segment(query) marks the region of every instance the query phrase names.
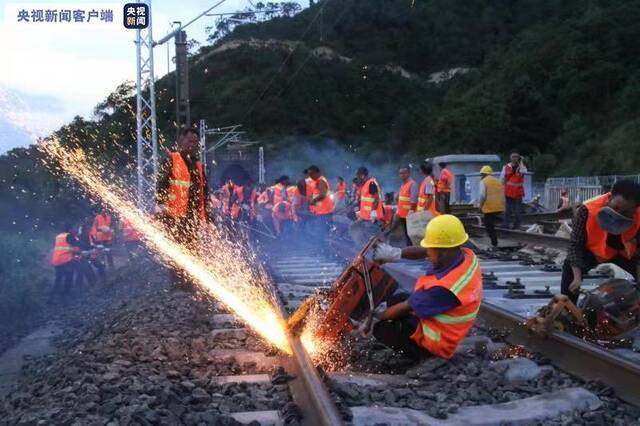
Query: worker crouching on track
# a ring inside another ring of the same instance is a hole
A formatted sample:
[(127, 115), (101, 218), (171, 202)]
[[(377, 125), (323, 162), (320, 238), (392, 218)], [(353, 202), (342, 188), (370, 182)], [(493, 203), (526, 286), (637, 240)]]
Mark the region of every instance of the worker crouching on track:
[(71, 289), (76, 272), (80, 250), (71, 224), (65, 224), (62, 232), (55, 237), (54, 249), (52, 254), (51, 263), (55, 270), (55, 279), (52, 297), (58, 297), (69, 294)]
[(374, 319), (373, 335), (379, 341), (394, 350), (403, 353), (408, 357), (416, 360), (432, 355), (447, 359), (453, 356), (456, 349), (468, 333), (474, 324), (482, 300), (482, 277), (478, 260), (471, 250), (462, 246), (469, 238), (460, 220), (452, 215), (441, 215), (431, 220), (426, 228), (425, 235), (421, 243), (422, 248), (412, 247), (401, 249), (382, 244), (375, 248), (374, 259), (378, 261), (395, 261), (405, 258), (415, 259), (421, 256), (430, 260), (431, 265), (426, 274), (418, 279), (413, 294), (396, 293), (387, 302), (388, 308)]
[(640, 186), (634, 182), (622, 180), (615, 183), (610, 192), (587, 201), (581, 206), (577, 208), (573, 222), (567, 258), (563, 266), (561, 282), (561, 292), (569, 297), (574, 304), (578, 298), (578, 291), (582, 283), (584, 273), (602, 263), (613, 263), (630, 273), (637, 282), (640, 269), (640, 256), (638, 252), (638, 238), (640, 238)]

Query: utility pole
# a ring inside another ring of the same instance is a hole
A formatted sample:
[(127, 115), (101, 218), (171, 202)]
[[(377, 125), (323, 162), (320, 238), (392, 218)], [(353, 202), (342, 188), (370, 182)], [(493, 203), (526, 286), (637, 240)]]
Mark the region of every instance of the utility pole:
[(265, 176), (264, 155), (264, 149), (261, 145), (261, 147), (259, 147), (259, 175), (258, 173), (259, 184), (264, 184), (265, 182)]
[(180, 30), (175, 35), (176, 68), (175, 72), (176, 78), (176, 94), (175, 98), (176, 106), (176, 112), (177, 134), (183, 129), (191, 126), (190, 113), (190, 99), (189, 82), (188, 51), (186, 31)]
[(154, 74), (151, 0), (143, 0), (149, 6), (148, 28), (136, 31), (136, 126), (137, 152), (137, 202), (139, 210), (148, 211), (152, 206), (153, 195), (155, 191), (158, 168), (157, 133)]
[[(157, 42), (153, 41), (152, 28), (152, 9), (151, 0), (140, 0), (148, 5), (149, 14), (148, 19), (148, 28), (136, 30), (136, 128), (137, 150), (137, 200), (138, 208), (143, 211), (149, 211), (153, 206), (158, 170), (157, 124), (156, 119), (155, 87), (153, 53), (153, 48), (164, 43), (173, 37), (178, 37), (185, 42), (184, 48), (186, 49), (186, 33), (182, 30), (227, 0), (220, 0), (183, 26), (180, 26)], [(187, 90), (182, 92), (182, 97), (187, 100), (186, 107), (182, 111), (185, 122), (189, 119), (188, 93), (188, 77), (182, 81), (186, 86)], [(184, 73), (188, 75), (188, 66), (185, 52), (183, 64)], [(177, 57), (176, 65), (180, 62)], [(176, 49), (178, 44), (176, 39)]]

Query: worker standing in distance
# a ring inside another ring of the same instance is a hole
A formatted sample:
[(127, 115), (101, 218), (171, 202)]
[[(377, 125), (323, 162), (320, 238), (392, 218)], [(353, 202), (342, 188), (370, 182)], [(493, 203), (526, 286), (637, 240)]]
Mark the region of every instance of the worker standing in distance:
[(435, 190), (435, 183), (432, 176), (433, 168), (430, 162), (425, 161), (419, 166), (424, 177), (419, 188), (418, 197), (418, 202), (416, 211), (429, 211), (433, 216), (437, 216), (439, 214), (436, 207)]
[(440, 167), (440, 172), (439, 177), (437, 183), (437, 198), (438, 202), (437, 207), (438, 212), (443, 213), (450, 214), (450, 196), (453, 180), (453, 176), (451, 172), (447, 167), (447, 165), (445, 162), (441, 162), (437, 165)]
[(70, 291), (73, 284), (74, 276), (76, 272), (76, 256), (81, 252), (79, 247), (71, 224), (65, 224), (63, 228), (63, 232), (56, 236), (51, 261), (51, 263), (55, 270), (55, 279), (52, 293), (52, 297), (57, 297), (67, 295)]
[(566, 295), (575, 303), (578, 298), (578, 291), (581, 286), (584, 273), (602, 263), (613, 263), (631, 274), (637, 282), (640, 271), (640, 256), (638, 252), (638, 240), (640, 236), (640, 184), (627, 180), (620, 180), (615, 183), (610, 192), (587, 201), (577, 208), (573, 221), (568, 253), (563, 266), (561, 282), (561, 293)]
[(428, 224), (420, 247), (395, 248), (385, 244), (378, 245), (374, 251), (374, 261), (397, 261), (403, 258), (415, 259), (420, 255), (429, 259), (431, 264), (426, 273), (417, 280), (412, 294), (396, 293), (389, 298), (386, 310), (374, 316), (372, 327), (374, 337), (389, 348), (402, 353), (409, 358), (416, 360), (432, 355), (447, 359), (451, 358), (474, 324), (482, 300), (482, 277), (479, 262), (472, 250), (461, 246), (469, 239), (461, 221), (456, 216), (444, 214), (432, 219)]
[[(523, 163), (522, 158), (518, 153), (512, 153), (510, 157), (511, 161), (503, 167), (501, 174), (501, 179), (504, 185), (504, 191), (506, 204), (505, 215), (505, 227), (514, 229), (518, 229), (520, 225), (523, 199), (525, 194), (524, 189), (524, 178), (527, 168)], [(510, 226), (511, 220), (511, 216), (513, 216), (513, 226)]]
[(416, 211), (418, 202), (418, 187), (415, 181), (411, 177), (411, 170), (410, 166), (401, 166), (398, 172), (402, 183), (399, 189), (397, 203), (397, 208), (396, 219), (403, 230), (408, 247), (412, 245), (407, 229), (407, 217), (412, 213)]
[(493, 170), (488, 164), (481, 168), (480, 173), (481, 179), (479, 185), (479, 207), (483, 215), (483, 222), (491, 242), (492, 248), (497, 248), (498, 244), (497, 234), (495, 230), (495, 226), (500, 216), (504, 211), (504, 191), (503, 186), (499, 180), (492, 176)]
[(362, 220), (374, 222), (377, 220), (381, 220), (384, 216), (382, 194), (382, 190), (375, 177), (369, 177), (368, 170), (364, 167), (360, 167), (356, 173), (356, 177), (361, 184), (360, 190), (358, 218)]
[(121, 217), (120, 220), (121, 229), (125, 247), (130, 262), (134, 261), (138, 253), (139, 248), (141, 243), (140, 238), (140, 234), (135, 229), (129, 220), (128, 221), (125, 217)]
[(347, 185), (342, 176), (338, 176), (337, 181), (335, 195), (335, 201), (336, 209), (340, 209), (344, 207), (346, 203), (347, 195)]
[(114, 225), (112, 216), (105, 208), (101, 208), (99, 212), (95, 216), (91, 232), (95, 244), (100, 245), (104, 247), (104, 253), (108, 263), (108, 265), (112, 270), (114, 267), (113, 255), (111, 251), (112, 247)]
[(310, 201), (310, 211), (314, 217), (316, 235), (323, 238), (328, 234), (332, 220), (332, 216), (335, 210), (335, 206), (331, 194), (331, 188), (328, 180), (321, 174), (320, 170), (317, 166), (313, 165), (307, 169), (310, 177), (313, 181), (313, 192)]
[(557, 208), (557, 212), (568, 211), (566, 210), (571, 210), (571, 206), (567, 190), (565, 189), (560, 192), (559, 200)]
[[(157, 184), (156, 197), (156, 212), (163, 215), (163, 219), (168, 231), (176, 241), (193, 249), (197, 249), (198, 241), (198, 232), (201, 224), (206, 221), (206, 212), (208, 196), (208, 187), (202, 164), (198, 157), (199, 144), (198, 139), (198, 132), (192, 128), (182, 130), (178, 143), (178, 151), (171, 152), (169, 158), (163, 163)], [(187, 285), (183, 277), (175, 276), (179, 284)]]

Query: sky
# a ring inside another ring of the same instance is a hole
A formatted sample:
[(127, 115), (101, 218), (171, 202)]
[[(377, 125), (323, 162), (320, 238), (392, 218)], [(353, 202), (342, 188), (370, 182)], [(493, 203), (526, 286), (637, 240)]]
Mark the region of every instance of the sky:
[[(0, 0), (0, 54), (3, 59), (0, 68), (0, 114), (10, 121), (28, 129), (33, 136), (41, 136), (57, 128), (78, 114), (89, 118), (94, 106), (103, 99), (120, 83), (126, 80), (135, 80), (136, 64), (134, 39), (136, 31), (125, 29), (122, 23), (122, 12), (125, 1), (64, 1), (44, 0), (36, 2)], [(220, 0), (152, 0), (153, 36), (156, 41), (169, 32), (173, 21), (187, 22)], [(19, 11), (26, 10), (30, 14), (33, 9), (102, 11), (110, 9), (114, 11), (114, 21), (109, 23), (97, 21), (80, 23), (64, 23), (18, 22)], [(206, 41), (205, 26), (213, 24), (215, 17), (204, 17), (186, 29), (188, 36), (202, 43)], [(156, 80), (167, 73), (167, 46), (159, 46), (154, 49), (154, 69)], [(227, 0), (211, 12), (221, 13), (239, 11), (250, 5), (249, 0)], [(3, 115), (2, 99), (7, 99), (6, 92), (12, 93), (22, 100), (19, 107), (5, 106)], [(0, 136), (0, 154), (16, 143)], [(169, 42), (171, 57), (174, 53), (173, 42)], [(300, 0), (301, 5), (307, 6), (309, 2)], [(170, 69), (175, 68), (171, 62)]]

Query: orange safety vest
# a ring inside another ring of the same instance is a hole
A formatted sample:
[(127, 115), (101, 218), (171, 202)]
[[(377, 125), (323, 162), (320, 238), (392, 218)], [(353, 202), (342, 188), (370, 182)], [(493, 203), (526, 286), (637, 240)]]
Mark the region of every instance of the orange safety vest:
[(68, 233), (61, 233), (56, 236), (54, 248), (51, 260), (51, 264), (54, 266), (60, 266), (74, 260), (74, 253), (79, 251), (79, 247), (74, 247), (68, 244), (67, 239)]
[[(384, 216), (383, 203), (380, 197), (382, 189), (374, 177), (370, 177), (360, 189), (360, 206), (359, 215), (362, 220), (371, 220), (371, 214), (375, 201), (378, 200), (378, 204), (376, 209), (377, 217), (382, 219)], [(370, 194), (369, 189), (370, 183), (374, 183), (378, 188), (378, 194)]]
[(636, 208), (636, 213), (633, 225), (627, 230), (621, 234), (621, 239), (625, 249), (617, 250), (607, 245), (608, 232), (601, 228), (597, 221), (597, 216), (600, 209), (607, 206), (611, 197), (610, 193), (607, 193), (587, 201), (584, 204), (588, 212), (588, 216), (586, 226), (586, 231), (587, 237), (586, 248), (595, 256), (599, 263), (603, 263), (619, 255), (627, 259), (631, 259), (636, 253), (638, 244), (636, 236), (640, 227), (640, 208)]
[(411, 193), (412, 188), (417, 184), (413, 179), (409, 179), (406, 183), (402, 184), (399, 190), (398, 201), (398, 208), (397, 213), (400, 218), (405, 218), (412, 212)]
[(391, 222), (393, 218), (393, 206), (391, 205), (386, 205), (386, 203), (383, 207), (384, 214), (382, 220), (383, 222), (387, 224), (391, 223)]
[[(435, 192), (435, 185), (432, 176), (426, 176), (421, 183), (419, 190), (419, 195), (418, 200), (417, 211), (422, 211), (426, 210), (427, 203), (429, 194), (426, 194), (426, 188), (429, 183)], [(436, 207), (435, 194), (433, 193), (429, 195), (431, 195), (431, 203), (428, 210), (434, 216), (440, 215), (439, 214)]]
[(128, 220), (124, 218), (122, 218), (120, 222), (122, 226), (122, 231), (124, 240), (127, 241), (139, 241), (140, 239), (140, 234), (136, 231)]
[(314, 205), (310, 207), (310, 211), (315, 215), (325, 215), (333, 213), (335, 210), (335, 206), (333, 201), (331, 197), (331, 192), (330, 185), (328, 181), (324, 176), (320, 176), (319, 178), (314, 181), (313, 190), (313, 194), (312, 199), (320, 195), (319, 181), (323, 181), (327, 188), (325, 197), (320, 201)]
[(271, 209), (272, 205), (270, 198), (271, 188), (266, 188), (264, 191), (259, 194), (258, 199), (258, 204), (262, 205), (263, 207), (267, 209)]
[(313, 195), (315, 188), (315, 182), (312, 178), (308, 177), (306, 179), (305, 177), (306, 191), (306, 199), (310, 201)]
[(416, 282), (415, 291), (427, 290), (437, 286), (446, 288), (458, 298), (462, 304), (444, 313), (425, 319), (420, 319), (419, 325), (411, 338), (420, 346), (425, 347), (431, 354), (447, 359), (453, 356), (457, 347), (462, 341), (474, 324), (480, 307), (482, 296), (482, 277), (478, 259), (470, 249), (462, 248), (464, 259), (462, 263), (449, 272), (443, 277), (439, 279), (434, 275), (421, 276)]
[[(296, 213), (294, 205), (290, 201), (283, 200), (273, 206), (272, 215), (273, 219), (281, 221), (288, 220), (298, 221), (298, 217)], [(280, 211), (281, 207), (284, 211)]]
[(513, 168), (511, 164), (506, 164), (504, 172), (504, 184), (505, 196), (514, 199), (520, 199), (524, 197), (524, 175), (519, 170), (514, 173)]
[(241, 186), (236, 184), (234, 187), (233, 192), (235, 195), (235, 199), (233, 203), (230, 208), (230, 216), (234, 219), (238, 219), (240, 215), (244, 198), (244, 188)]
[(437, 185), (437, 191), (444, 193), (451, 192), (451, 188), (453, 176), (449, 169), (443, 168), (440, 173)]
[(344, 181), (340, 182), (340, 180), (337, 184), (336, 189), (336, 199), (338, 200), (342, 200), (347, 197), (346, 196), (347, 186), (345, 182)]
[[(187, 214), (188, 206), (189, 190), (191, 183), (191, 178), (189, 170), (186, 163), (179, 152), (172, 152), (170, 155), (172, 165), (170, 173), (169, 188), (169, 194), (167, 206), (169, 215), (173, 217), (185, 217)], [(203, 168), (201, 162), (196, 163), (200, 179), (199, 198), (199, 208), (198, 214), (201, 220), (205, 220), (204, 177)]]
[(288, 198), (288, 194), (287, 187), (280, 183), (278, 183), (272, 187), (273, 193), (273, 203), (274, 205), (279, 203), (284, 200), (286, 201)]
[(91, 233), (97, 243), (104, 242), (111, 242), (113, 238), (113, 230), (111, 226), (111, 215), (107, 214), (106, 215), (98, 214), (95, 217)]

